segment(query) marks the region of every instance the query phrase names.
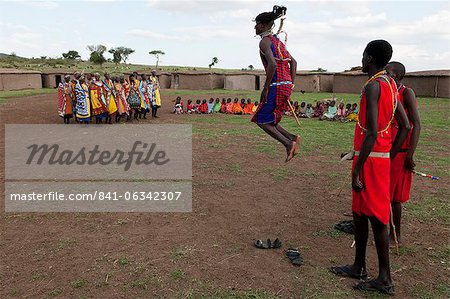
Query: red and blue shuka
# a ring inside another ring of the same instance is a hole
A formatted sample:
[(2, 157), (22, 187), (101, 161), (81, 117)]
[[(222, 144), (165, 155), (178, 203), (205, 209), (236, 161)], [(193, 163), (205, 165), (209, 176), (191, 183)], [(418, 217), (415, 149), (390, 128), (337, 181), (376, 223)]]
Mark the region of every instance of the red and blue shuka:
[[(408, 201), (410, 197), (410, 193), (412, 182), (412, 172), (405, 168), (405, 163), (407, 155), (408, 150), (410, 146), (410, 142), (411, 138), (412, 130), (410, 130), (406, 139), (402, 145), (400, 152), (397, 154), (391, 162), (391, 182), (390, 184), (391, 200), (397, 202), (404, 202)], [(406, 88), (402, 83), (398, 88), (398, 100), (405, 108), (404, 99), (404, 93)], [(394, 141), (398, 130), (398, 125), (394, 118), (392, 130), (392, 141)], [(409, 120), (410, 118), (407, 108), (405, 110)], [(417, 106), (417, 99), (414, 104)], [(411, 128), (413, 124), (410, 122)]]
[[(292, 81), (289, 63), (291, 57), (284, 44), (280, 41), (276, 35), (271, 35), (265, 38), (270, 38), (272, 43), (271, 48), (274, 57), (276, 61), (276, 69), (269, 88), (267, 99), (265, 103), (260, 103), (251, 121), (260, 124), (266, 124), (271, 123), (278, 124), (284, 112), (289, 109), (287, 101), (289, 101), (292, 90)], [(260, 53), (265, 69), (267, 69), (267, 60), (262, 53)]]
[[(380, 89), (380, 93), (378, 101), (377, 134), (377, 138), (370, 154), (363, 166), (360, 173), (360, 178), (364, 187), (360, 192), (352, 191), (352, 210), (357, 214), (371, 217), (375, 217), (384, 224), (389, 223), (390, 209), (390, 168), (391, 164), (390, 159), (390, 152), (392, 145), (392, 123), (394, 116), (397, 100), (397, 88), (393, 79), (384, 74), (377, 76), (376, 74), (371, 80), (375, 80), (379, 83)], [(367, 131), (366, 116), (366, 96), (363, 88), (361, 97), (359, 115), (359, 120), (355, 128), (354, 145), (355, 157), (353, 160), (352, 172), (353, 171)]]

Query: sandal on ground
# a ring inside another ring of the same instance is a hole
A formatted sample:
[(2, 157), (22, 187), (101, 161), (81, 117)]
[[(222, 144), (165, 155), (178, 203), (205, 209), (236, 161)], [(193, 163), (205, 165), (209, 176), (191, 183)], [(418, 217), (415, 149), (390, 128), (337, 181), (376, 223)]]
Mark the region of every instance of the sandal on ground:
[(370, 280), (368, 281), (362, 281), (355, 285), (354, 289), (362, 291), (366, 291), (377, 292), (384, 294), (391, 295), (391, 296), (395, 294), (394, 286), (393, 285), (389, 286), (385, 286), (381, 284), (376, 280)]
[(348, 234), (354, 234), (354, 225), (353, 220), (344, 220), (334, 225), (334, 228), (340, 231), (344, 232)]
[(277, 237), (273, 242), (269, 239), (266, 240), (268, 241), (257, 240), (254, 242), (254, 246), (260, 249), (274, 249), (279, 248), (282, 246), (282, 242)]
[(338, 276), (350, 278), (361, 279), (367, 279), (367, 273), (364, 269), (361, 273), (357, 273), (352, 270), (350, 266), (351, 265), (345, 265), (341, 266), (338, 266), (330, 268), (330, 271), (334, 274)]
[(286, 255), (294, 266), (299, 266), (303, 264), (303, 259), (298, 249), (292, 248), (288, 248), (285, 253)]

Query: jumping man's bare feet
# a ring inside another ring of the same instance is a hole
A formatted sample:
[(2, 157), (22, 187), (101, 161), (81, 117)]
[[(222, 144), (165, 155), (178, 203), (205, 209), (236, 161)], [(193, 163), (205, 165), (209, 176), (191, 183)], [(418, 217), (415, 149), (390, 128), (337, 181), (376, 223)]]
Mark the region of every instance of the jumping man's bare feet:
[(295, 141), (292, 141), (291, 145), (287, 147), (286, 148), (287, 152), (287, 156), (285, 161), (286, 163), (290, 161), (294, 156), (295, 155), (295, 151), (297, 144)]

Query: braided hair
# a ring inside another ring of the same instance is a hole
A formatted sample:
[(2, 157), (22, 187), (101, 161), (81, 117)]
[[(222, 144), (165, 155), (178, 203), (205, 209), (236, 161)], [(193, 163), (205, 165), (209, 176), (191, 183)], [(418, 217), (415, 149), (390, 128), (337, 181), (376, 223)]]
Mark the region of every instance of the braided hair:
[(274, 21), (282, 16), (284, 16), (286, 13), (287, 8), (283, 6), (278, 6), (276, 4), (271, 12), (265, 12), (261, 13), (255, 18), (255, 22), (257, 23), (270, 24), (274, 22)]

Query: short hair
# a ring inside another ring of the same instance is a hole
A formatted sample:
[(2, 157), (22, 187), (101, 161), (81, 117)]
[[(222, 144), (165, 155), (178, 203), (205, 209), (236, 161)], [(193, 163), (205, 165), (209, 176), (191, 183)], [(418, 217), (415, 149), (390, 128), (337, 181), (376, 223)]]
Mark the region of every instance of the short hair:
[(399, 79), (401, 80), (404, 76), (406, 72), (406, 68), (405, 67), (402, 63), (396, 61), (392, 61), (387, 64), (391, 65), (393, 67), (396, 74), (398, 78)]
[(271, 23), (280, 17), (286, 14), (286, 12), (287, 8), (283, 6), (278, 6), (276, 4), (271, 12), (265, 12), (261, 13), (255, 18), (255, 22), (258, 23), (269, 24)]
[(370, 42), (369, 42), (366, 47), (364, 51), (373, 58), (373, 63), (378, 67), (384, 67), (388, 63), (392, 56), (393, 51), (391, 46), (387, 41), (383, 40), (374, 40)]

